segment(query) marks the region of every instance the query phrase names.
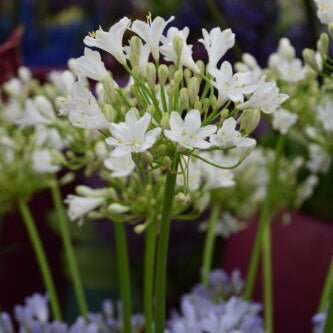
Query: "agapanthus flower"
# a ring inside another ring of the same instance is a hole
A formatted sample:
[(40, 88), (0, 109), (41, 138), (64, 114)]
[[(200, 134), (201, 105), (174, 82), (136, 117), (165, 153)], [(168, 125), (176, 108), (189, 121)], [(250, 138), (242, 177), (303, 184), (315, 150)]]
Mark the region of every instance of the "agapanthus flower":
[(317, 117), (321, 122), (325, 130), (329, 132), (333, 132), (333, 101), (329, 99), (326, 99), (321, 103), (317, 106), (317, 111), (318, 113)]
[(46, 149), (36, 149), (32, 154), (32, 167), (35, 172), (40, 173), (54, 173), (58, 172), (61, 168), (59, 165), (54, 165), (52, 162), (52, 156), (50, 150)]
[(292, 126), (297, 122), (298, 116), (297, 114), (289, 112), (288, 110), (282, 108), (277, 110), (272, 114), (273, 119), (272, 120), (272, 125), (274, 129), (279, 131), (282, 134), (286, 134), (291, 126)]
[(314, 0), (317, 6), (318, 10), (317, 9), (317, 14), (319, 18), (322, 23), (328, 24), (331, 22), (333, 22), (333, 3), (330, 1), (332, 0)]
[(310, 144), (309, 147), (309, 159), (306, 164), (307, 167), (311, 172), (316, 173), (327, 172), (330, 166), (332, 159), (331, 157), (320, 145), (316, 144)]
[(114, 154), (110, 154), (110, 156), (105, 159), (104, 160), (104, 165), (107, 169), (112, 171), (111, 174), (114, 177), (126, 177), (131, 174), (135, 167), (135, 164), (132, 158), (130, 153), (126, 153), (126, 154), (119, 156), (115, 156)]
[(63, 96), (66, 96), (71, 93), (75, 80), (76, 79), (73, 73), (69, 70), (64, 70), (66, 71), (51, 71), (48, 76), (49, 79), (56, 87)]

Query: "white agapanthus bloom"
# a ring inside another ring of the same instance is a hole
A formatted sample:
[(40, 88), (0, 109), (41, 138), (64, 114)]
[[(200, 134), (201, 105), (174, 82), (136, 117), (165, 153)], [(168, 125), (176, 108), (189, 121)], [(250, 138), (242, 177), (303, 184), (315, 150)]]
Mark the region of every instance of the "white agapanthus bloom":
[(181, 42), (181, 48), (179, 58), (179, 64), (183, 66), (187, 67), (196, 73), (200, 72), (199, 68), (194, 61), (192, 57), (192, 45), (188, 45), (186, 41), (188, 37), (189, 33), (189, 28), (187, 27), (181, 30), (175, 27), (170, 27), (167, 32), (167, 36), (162, 36), (161, 40), (163, 44), (160, 48), (160, 50), (164, 57), (166, 61), (170, 61), (177, 65), (178, 60), (178, 56), (176, 51), (174, 47), (175, 41)]
[(103, 62), (102, 62), (100, 53), (98, 51), (94, 51), (86, 47), (84, 51), (84, 55), (76, 59), (73, 59), (73, 65), (78, 75), (98, 81), (102, 81), (102, 80), (108, 73)]
[(297, 114), (289, 112), (288, 110), (282, 108), (277, 110), (272, 114), (272, 125), (275, 130), (277, 130), (282, 134), (286, 134), (291, 126), (292, 126), (297, 122), (298, 116)]
[(11, 79), (3, 84), (3, 90), (8, 94), (17, 97), (22, 93), (23, 84), (22, 83), (18, 78), (11, 78)]
[(309, 149), (309, 159), (306, 164), (307, 167), (311, 172), (316, 173), (327, 172), (330, 166), (332, 158), (327, 153), (322, 147), (316, 144), (310, 144)]
[(112, 171), (111, 174), (114, 177), (126, 177), (130, 175), (134, 169), (135, 168), (135, 164), (132, 158), (130, 153), (126, 153), (126, 154), (119, 156), (115, 156), (112, 154), (104, 160), (104, 165), (107, 169)]
[(44, 296), (36, 293), (31, 296), (26, 298), (26, 304), (32, 312), (32, 316), (40, 322), (43, 323), (47, 323), (49, 319), (48, 298), (47, 296)]
[(208, 54), (209, 61), (207, 66), (211, 69), (216, 68), (219, 61), (229, 49), (233, 47), (235, 43), (235, 35), (231, 29), (226, 29), (222, 31), (219, 27), (214, 27), (209, 33), (206, 29), (202, 29), (203, 38), (198, 40), (205, 46), (205, 48)]
[(302, 80), (305, 78), (307, 71), (306, 67), (304, 67), (301, 60), (299, 59), (294, 59), (288, 62), (286, 60), (277, 66), (277, 71), (280, 78), (285, 81), (290, 82), (297, 82)]
[(248, 100), (238, 106), (238, 108), (242, 110), (247, 109), (256, 109), (260, 110), (265, 113), (271, 113), (275, 111), (283, 102), (289, 98), (288, 94), (283, 94), (279, 93), (279, 89), (276, 85), (276, 82), (265, 82), (265, 76), (263, 76), (257, 86), (254, 92)]
[(64, 202), (69, 206), (68, 209), (68, 215), (71, 221), (79, 219), (79, 224), (81, 224), (85, 215), (91, 211), (95, 210), (96, 209), (104, 203), (105, 199), (102, 197), (85, 197), (74, 195), (68, 195)]
[(111, 123), (109, 126), (109, 130), (112, 135), (113, 136), (106, 139), (106, 143), (115, 148), (112, 153), (115, 156), (119, 156), (130, 153), (137, 153), (142, 152), (152, 147), (161, 132), (161, 128), (157, 127), (151, 130), (147, 131), (149, 126), (151, 122), (151, 116), (148, 112), (142, 117), (138, 119), (135, 113), (131, 110), (126, 113), (125, 122), (117, 123)]
[(251, 85), (252, 81), (253, 81), (251, 72), (245, 73), (239, 73), (233, 74), (232, 66), (228, 61), (224, 61), (219, 70), (215, 68), (211, 69), (210, 73), (214, 78), (213, 84), (218, 91), (217, 106), (222, 106), (226, 101), (230, 99), (234, 102), (244, 102), (244, 96), (251, 93), (255, 91), (256, 87), (255, 85)]
[(277, 52), (270, 55), (268, 62), (268, 67), (273, 69), (277, 69), (280, 64), (285, 61), (291, 61), (295, 59), (296, 52), (289, 39), (287, 38), (281, 38), (278, 45)]
[(177, 180), (177, 185), (181, 187), (185, 185), (186, 182), (189, 191), (194, 191), (200, 188), (202, 177), (202, 170), (201, 165), (199, 165), (195, 159), (185, 156), (184, 157), (184, 161), (182, 161), (185, 170), (185, 174), (178, 174), (177, 177), (176, 182)]
[[(151, 51), (150, 47), (148, 44), (144, 44), (144, 46), (141, 40), (140, 41), (140, 51), (138, 59), (138, 65), (141, 73), (145, 78), (146, 76), (146, 71), (150, 53)], [(124, 49), (128, 58), (130, 58), (132, 50), (131, 49), (129, 46), (125, 46)], [(130, 77), (130, 81), (129, 83), (133, 80), (134, 80), (132, 76)], [(127, 85), (130, 86), (129, 84)]]
[(24, 83), (28, 83), (32, 78), (32, 74), (31, 70), (28, 67), (24, 66), (20, 66), (18, 70), (18, 76)]
[(2, 115), (5, 119), (11, 123), (15, 123), (21, 116), (22, 115), (22, 111), (20, 101), (16, 98), (11, 97), (7, 100), (9, 101), (4, 106), (1, 111)]
[(305, 179), (302, 183), (300, 183), (297, 189), (296, 198), (296, 204), (299, 205), (301, 204), (309, 198), (312, 197), (315, 188), (319, 182), (319, 177), (315, 175), (311, 175)]
[(39, 150), (35, 150), (32, 154), (32, 167), (35, 172), (40, 173), (55, 173), (57, 172), (62, 168), (58, 165), (54, 165), (52, 162), (52, 156), (50, 150), (46, 149), (37, 149)]
[(68, 70), (64, 70), (66, 71), (51, 71), (48, 77), (49, 79), (60, 92), (63, 96), (65, 96), (71, 93), (74, 84), (76, 79), (74, 74), (70, 71)]
[(46, 147), (53, 148), (59, 150), (63, 149), (65, 146), (64, 140), (61, 137), (57, 129), (55, 128), (51, 128), (43, 125), (39, 125), (35, 127), (35, 134), (36, 140), (35, 142), (37, 147), (48, 146)]
[(110, 54), (114, 56), (119, 63), (124, 64), (126, 63), (126, 58), (124, 53), (123, 44), (123, 36), (130, 24), (130, 19), (124, 16), (120, 21), (111, 26), (108, 32), (103, 31), (100, 27), (96, 32), (90, 34), (90, 36), (85, 36), (84, 41), (85, 45), (92, 47), (96, 47), (110, 53)]
[(249, 84), (253, 85), (257, 84), (259, 82), (262, 75), (262, 70), (256, 60), (251, 54), (247, 53), (243, 53), (241, 62), (236, 62), (234, 66), (236, 71), (239, 72), (245, 73), (249, 72), (252, 73), (252, 82)]
[(317, 14), (321, 22), (325, 24), (330, 24), (328, 23), (333, 22), (333, 2), (330, 0), (314, 0), (316, 4), (318, 9)]
[(224, 121), (221, 128), (217, 132), (217, 133), (210, 136), (210, 141), (213, 146), (221, 147), (225, 148), (234, 146), (239, 147), (248, 147), (252, 146), (256, 144), (256, 139), (242, 137), (241, 133), (236, 129), (237, 121), (232, 117), (225, 120)]
[(199, 110), (193, 109), (188, 112), (183, 120), (178, 112), (173, 111), (170, 116), (169, 125), (170, 123), (170, 130), (164, 130), (165, 136), (172, 141), (177, 142), (181, 146), (187, 148), (192, 148), (207, 149), (212, 145), (205, 139), (216, 132), (217, 127), (214, 125), (208, 125), (201, 128), (201, 118)]
[(159, 60), (159, 47), (161, 39), (163, 35), (163, 32), (165, 28), (170, 22), (174, 20), (174, 16), (172, 16), (167, 20), (162, 19), (164, 18), (156, 16), (152, 22), (151, 17), (149, 14), (148, 18), (147, 23), (143, 21), (139, 20), (135, 20), (132, 24), (131, 29), (140, 37), (144, 40), (149, 47), (153, 57), (156, 61)]
[(317, 107), (317, 113), (318, 111), (317, 117), (322, 123), (323, 126), (325, 130), (329, 132), (333, 132), (333, 101), (329, 99), (327, 99), (320, 103)]

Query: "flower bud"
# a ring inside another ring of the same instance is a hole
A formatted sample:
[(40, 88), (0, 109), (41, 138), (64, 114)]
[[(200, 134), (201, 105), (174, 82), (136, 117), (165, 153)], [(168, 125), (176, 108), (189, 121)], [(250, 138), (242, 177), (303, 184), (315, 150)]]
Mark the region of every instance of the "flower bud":
[(159, 82), (161, 86), (164, 86), (168, 78), (169, 72), (169, 70), (167, 66), (163, 64), (158, 67), (158, 76)]
[(110, 75), (107, 75), (103, 78), (102, 83), (104, 88), (106, 101), (114, 102), (116, 100), (117, 90), (119, 87), (116, 82), (112, 79)]
[(113, 108), (112, 105), (108, 104), (105, 104), (103, 107), (103, 113), (108, 121), (110, 122), (114, 122), (116, 117), (116, 112)]
[(200, 111), (202, 108), (202, 103), (198, 100), (194, 102), (194, 109), (196, 109)]
[(172, 41), (173, 48), (177, 56), (177, 58), (180, 58), (182, 54), (183, 48), (183, 39), (179, 36), (175, 36)]
[(185, 80), (187, 86), (188, 84), (189, 79), (192, 77), (192, 72), (187, 68), (185, 68), (183, 72), (183, 73)]
[(259, 110), (255, 109), (249, 109), (244, 111), (239, 119), (240, 123), (240, 130), (245, 132), (246, 135), (249, 135), (257, 126), (260, 120), (260, 118), (261, 114)]
[(95, 145), (94, 149), (97, 156), (101, 158), (105, 157), (108, 153), (108, 150), (105, 142), (103, 141), (98, 141)]
[(156, 110), (156, 107), (153, 105), (149, 105), (148, 107), (147, 105), (146, 111), (152, 115), (153, 116)]
[(141, 223), (143, 224), (139, 224), (134, 227), (134, 229), (135, 233), (140, 234), (146, 230), (147, 226), (147, 224), (145, 223)]
[(172, 163), (171, 159), (167, 156), (166, 155), (163, 159), (163, 164), (166, 169), (170, 169), (172, 164)]
[(329, 51), (329, 37), (327, 33), (322, 33), (317, 43), (317, 48), (322, 58), (326, 59)]
[(146, 76), (148, 84), (151, 89), (154, 89), (156, 82), (156, 68), (154, 63), (148, 62), (147, 66), (146, 67)]
[(87, 186), (83, 185), (78, 185), (77, 187), (76, 185), (75, 192), (80, 196), (86, 197), (93, 196), (94, 191), (95, 190)]
[(179, 85), (183, 78), (183, 71), (181, 70), (177, 70), (174, 75), (174, 79), (175, 85), (179, 86)]
[(161, 122), (160, 124), (162, 129), (170, 129), (169, 122), (169, 113), (164, 113), (162, 117)]
[(305, 63), (311, 67), (314, 71), (319, 72), (321, 71), (322, 67), (321, 62), (320, 64), (319, 59), (314, 50), (306, 48), (306, 49), (303, 50), (303, 56)]
[(18, 75), (20, 79), (24, 82), (28, 83), (32, 78), (32, 75), (31, 70), (24, 66), (20, 66), (22, 67), (19, 67), (18, 71)]
[(200, 70), (200, 73), (204, 74), (205, 72), (205, 65), (203, 61), (202, 60), (198, 60), (197, 62), (196, 60), (196, 64)]
[(130, 53), (130, 57), (129, 58), (132, 68), (139, 65), (139, 60), (141, 49), (142, 42), (138, 36), (132, 36), (129, 42)]
[(109, 213), (114, 214), (121, 214), (129, 211), (129, 207), (121, 204), (115, 203), (113, 203), (109, 205), (107, 209)]
[(210, 99), (206, 97), (206, 98), (203, 99), (203, 104), (202, 102), (203, 106), (203, 109), (206, 110), (208, 109), (211, 103)]
[(185, 206), (189, 205), (191, 199), (190, 194), (190, 193), (185, 194), (182, 192), (180, 192), (176, 194), (175, 199), (175, 203), (178, 204), (185, 205)]
[(333, 22), (330, 22), (328, 25), (328, 31), (331, 37), (333, 38)]
[(220, 115), (221, 122), (222, 122), (229, 117), (229, 110), (225, 108), (221, 111), (221, 117)]
[(188, 89), (184, 87), (180, 91), (180, 100), (182, 104), (183, 104), (186, 109), (190, 108), (189, 107), (189, 94)]
[(170, 65), (169, 68), (169, 80), (170, 82), (173, 78), (174, 74), (176, 70), (175, 66), (174, 65)]
[(198, 80), (196, 77), (192, 77), (189, 81), (188, 84), (188, 88), (190, 100), (191, 105), (192, 104), (197, 100), (200, 87), (200, 85)]
[(87, 216), (90, 219), (100, 219), (105, 217), (103, 213), (99, 211), (92, 211), (88, 213)]
[(75, 173), (71, 172), (66, 173), (59, 181), (59, 184), (62, 185), (66, 185), (72, 182), (75, 178)]
[(140, 78), (142, 78), (142, 74), (139, 66), (134, 66), (132, 69), (132, 71), (135, 77), (136, 76)]
[(130, 110), (131, 111), (137, 116), (138, 119), (140, 116), (139, 110), (135, 107), (131, 107)]

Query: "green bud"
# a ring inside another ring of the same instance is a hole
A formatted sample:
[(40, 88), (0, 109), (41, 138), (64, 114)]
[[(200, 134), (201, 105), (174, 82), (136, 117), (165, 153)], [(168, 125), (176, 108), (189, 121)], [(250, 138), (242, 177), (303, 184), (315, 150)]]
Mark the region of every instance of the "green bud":
[(171, 97), (173, 96), (175, 90), (174, 87), (174, 82), (172, 79), (170, 82), (170, 86), (168, 87), (166, 91), (168, 96)]
[(214, 95), (210, 97), (211, 105), (213, 108), (216, 108), (217, 104), (217, 99), (215, 95)]
[(66, 173), (59, 181), (59, 184), (62, 185), (66, 185), (72, 182), (75, 178), (75, 173), (71, 172)]
[(328, 25), (328, 30), (331, 37), (333, 38), (333, 22), (330, 22)]
[(329, 37), (327, 33), (322, 33), (317, 43), (317, 48), (319, 52), (322, 57), (322, 58), (326, 59), (329, 51)]
[(159, 147), (159, 152), (164, 153), (167, 151), (167, 146), (164, 144), (160, 144)]
[(134, 66), (132, 69), (134, 75), (140, 78), (142, 77), (140, 68), (138, 67), (140, 66)]
[(196, 64), (200, 70), (200, 73), (204, 74), (205, 72), (205, 64), (202, 60), (198, 60), (196, 63)]
[(183, 50), (183, 39), (179, 36), (175, 36), (172, 41), (173, 48), (178, 58), (180, 58)]
[(177, 70), (174, 75), (174, 79), (175, 85), (179, 86), (179, 85), (183, 78), (183, 71), (181, 70)]
[(87, 216), (90, 219), (100, 219), (105, 217), (103, 213), (99, 211), (92, 211), (88, 213)]
[(112, 105), (108, 104), (105, 104), (103, 107), (103, 113), (108, 121), (110, 122), (114, 122), (116, 117), (116, 112), (113, 108)]
[(146, 76), (148, 84), (151, 89), (154, 89), (156, 82), (156, 68), (154, 63), (148, 62), (147, 66), (146, 67)]
[(164, 86), (168, 78), (169, 72), (169, 70), (167, 66), (163, 64), (158, 67), (158, 76), (159, 82), (161, 86)]
[(187, 68), (185, 68), (183, 72), (185, 73), (183, 73), (185, 80), (187, 86), (188, 84), (189, 79), (192, 77), (192, 72)]
[(229, 117), (229, 110), (225, 108), (221, 111), (221, 117), (220, 115), (221, 122), (222, 122)]
[(104, 88), (105, 96), (106, 101), (115, 102), (117, 94), (118, 86), (115, 82), (111, 77), (110, 75), (106, 75), (102, 80), (103, 88)]
[(244, 111), (239, 119), (240, 123), (240, 130), (244, 131), (246, 135), (249, 135), (257, 126), (260, 120), (260, 118), (261, 114), (259, 110), (255, 109), (249, 109)]
[(321, 64), (319, 63), (314, 50), (306, 48), (306, 49), (303, 50), (303, 56), (305, 63), (309, 65), (314, 71), (319, 72), (321, 71)]
[(129, 207), (121, 204), (115, 203), (113, 203), (109, 205), (107, 209), (109, 213), (114, 214), (122, 214), (129, 211)]
[(188, 193), (186, 194), (182, 192), (180, 192), (176, 194), (175, 199), (175, 203), (178, 204), (185, 205), (185, 206), (189, 205), (189, 204), (191, 200), (190, 194)]
[(205, 110), (208, 109), (211, 103), (210, 99), (208, 98), (204, 98), (203, 101), (203, 107)]
[(75, 192), (80, 196), (86, 197), (93, 196), (94, 192), (95, 191), (91, 188), (87, 186), (83, 185), (78, 185), (77, 187), (76, 185)]
[(200, 84), (197, 78), (196, 77), (192, 77), (189, 81), (188, 84), (188, 88), (190, 100), (191, 105), (192, 104), (197, 100), (200, 87)]
[(184, 87), (180, 91), (180, 100), (181, 102), (185, 107), (187, 110), (189, 107), (189, 94), (188, 89)]
[(135, 107), (131, 107), (130, 110), (131, 112), (132, 110), (133, 114), (134, 112), (138, 119), (140, 116), (139, 110)]
[(154, 160), (152, 154), (148, 151), (146, 151), (142, 153), (141, 156), (143, 160), (149, 164), (151, 164), (153, 161)]
[(147, 224), (145, 223), (141, 223), (143, 224), (139, 224), (134, 227), (134, 229), (135, 233), (140, 234), (146, 230), (147, 226)]
[(156, 111), (156, 107), (153, 105), (149, 105), (146, 109), (146, 111), (152, 115), (154, 115), (155, 111)]
[(170, 65), (169, 68), (169, 80), (170, 82), (173, 78), (174, 74), (176, 70), (175, 65)]
[(171, 159), (167, 156), (166, 155), (163, 159), (163, 164), (166, 169), (170, 169), (172, 164), (172, 163)]
[(201, 110), (202, 108), (202, 103), (198, 100), (194, 102), (194, 109)]
[(162, 129), (168, 129), (170, 128), (169, 123), (169, 113), (164, 113), (162, 117), (161, 122), (160, 124)]
[(129, 58), (132, 68), (139, 65), (139, 60), (141, 49), (142, 43), (139, 37), (137, 36), (132, 36), (129, 42), (130, 52), (130, 56)]

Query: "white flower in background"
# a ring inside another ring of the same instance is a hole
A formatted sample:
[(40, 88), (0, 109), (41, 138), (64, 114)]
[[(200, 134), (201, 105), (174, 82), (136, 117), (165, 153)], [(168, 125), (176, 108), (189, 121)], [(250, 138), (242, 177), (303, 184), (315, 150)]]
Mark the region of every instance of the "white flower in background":
[(0, 138), (0, 150), (1, 158), (2, 162), (9, 163), (13, 161), (14, 157), (14, 153), (15, 145), (16, 145), (15, 141), (10, 138), (9, 136), (5, 135), (1, 135)]
[(152, 22), (151, 18), (151, 14), (148, 17), (147, 23), (143, 21), (139, 20), (135, 20), (132, 24), (131, 28), (133, 32), (134, 32), (146, 42), (155, 60), (159, 60), (159, 45), (165, 28), (170, 22), (174, 20), (174, 16), (172, 16), (166, 21), (161, 17), (157, 16)]
[(234, 118), (230, 117), (224, 121), (221, 128), (217, 132), (217, 133), (210, 136), (210, 141), (213, 146), (221, 147), (225, 148), (226, 147), (238, 146), (239, 147), (250, 147), (256, 145), (256, 140), (251, 138), (242, 137), (240, 132), (236, 128), (237, 122)]
[(202, 29), (203, 39), (198, 40), (204, 45), (206, 50), (208, 54), (209, 61), (207, 66), (211, 69), (216, 68), (219, 61), (229, 49), (233, 47), (235, 43), (235, 35), (231, 29), (226, 29), (222, 31), (219, 27), (214, 27), (209, 33), (206, 29)]
[(317, 6), (318, 10), (317, 9), (317, 14), (321, 22), (325, 24), (330, 24), (328, 23), (333, 22), (333, 2), (330, 0), (314, 0)]
[(177, 177), (176, 181), (178, 186), (181, 187), (185, 186), (185, 182), (187, 184), (188, 190), (193, 191), (194, 191), (200, 188), (201, 182), (202, 171), (201, 167), (194, 158), (191, 158), (185, 155), (182, 161), (184, 167), (185, 173), (186, 174), (178, 174)]
[(305, 179), (302, 183), (300, 183), (297, 189), (296, 198), (296, 205), (298, 206), (302, 204), (305, 201), (312, 196), (315, 188), (319, 182), (319, 177), (315, 175), (311, 175)]
[(8, 101), (7, 102), (3, 107), (1, 111), (1, 113), (5, 119), (11, 123), (14, 123), (21, 117), (23, 109), (22, 111), (21, 107), (20, 102), (19, 100), (15, 98), (9, 97)]
[(123, 44), (123, 36), (126, 30), (129, 26), (131, 21), (128, 17), (123, 17), (120, 21), (111, 26), (108, 32), (103, 31), (100, 27), (96, 32), (90, 34), (90, 36), (85, 36), (84, 41), (85, 45), (92, 47), (96, 47), (105, 51), (108, 52), (115, 57), (118, 62), (122, 64), (126, 64), (126, 58), (124, 53)]
[(75, 75), (70, 71), (68, 70), (64, 70), (66, 71), (51, 71), (48, 77), (51, 82), (52, 83), (53, 83), (60, 92), (61, 94), (65, 96), (71, 93), (74, 84), (76, 79), (75, 80)]
[(255, 91), (256, 87), (255, 85), (251, 85), (252, 80), (253, 81), (251, 72), (247, 73), (239, 73), (233, 74), (232, 66), (227, 60), (221, 64), (220, 70), (214, 68), (210, 70), (210, 73), (214, 78), (213, 84), (218, 91), (218, 96), (217, 105), (221, 106), (229, 99), (235, 102), (244, 102), (244, 95), (249, 94)]
[(306, 67), (304, 67), (301, 60), (299, 59), (293, 59), (292, 61), (288, 62), (287, 61), (283, 62), (277, 67), (277, 71), (280, 78), (285, 81), (290, 82), (297, 82), (302, 80), (305, 78), (307, 71)]
[(42, 125), (38, 125), (35, 129), (35, 134), (36, 140), (35, 142), (37, 147), (40, 147), (45, 146), (59, 150), (63, 149), (65, 146), (65, 144), (58, 131), (56, 128), (50, 128), (46, 126)]
[(265, 76), (263, 76), (257, 86), (255, 91), (247, 101), (239, 105), (238, 104), (238, 108), (242, 110), (247, 109), (256, 109), (260, 110), (265, 113), (271, 113), (275, 111), (283, 102), (289, 98), (288, 94), (283, 94), (279, 93), (279, 89), (276, 85), (276, 82), (265, 82)]
[(277, 69), (279, 65), (285, 61), (291, 61), (295, 59), (295, 57), (296, 53), (294, 48), (291, 44), (290, 40), (287, 38), (281, 38), (278, 45), (277, 52), (270, 55), (268, 62), (268, 67), (273, 69)]
[(201, 118), (199, 110), (194, 109), (189, 111), (186, 115), (184, 121), (181, 117), (178, 112), (173, 111), (170, 116), (169, 125), (170, 123), (170, 130), (164, 130), (165, 136), (172, 141), (177, 142), (181, 146), (187, 148), (195, 148), (204, 149), (208, 148), (212, 145), (207, 141), (205, 139), (211, 135), (216, 132), (217, 127), (214, 125), (208, 125), (201, 128)]
[(272, 113), (272, 125), (274, 129), (279, 131), (282, 134), (286, 134), (291, 126), (292, 126), (297, 122), (298, 116), (298, 115), (281, 108)]
[(22, 81), (17, 78), (13, 78), (3, 84), (3, 90), (8, 94), (12, 96), (18, 97), (22, 92), (23, 86)]
[(130, 175), (133, 171), (135, 167), (135, 165), (134, 161), (133, 161), (130, 153), (126, 153), (126, 154), (119, 156), (115, 156), (111, 153), (110, 156), (104, 160), (104, 165), (107, 169), (112, 171), (111, 174), (114, 177), (126, 177)]
[(71, 221), (78, 219), (79, 219), (79, 225), (81, 225), (83, 221), (83, 217), (88, 213), (96, 209), (104, 203), (105, 199), (102, 197), (85, 197), (74, 195), (68, 195), (64, 202), (69, 206), (68, 209), (68, 215)]
[(318, 113), (317, 118), (321, 121), (323, 126), (325, 130), (329, 132), (333, 132), (333, 101), (329, 99), (327, 99), (320, 103), (317, 107), (317, 111)]
[[(151, 50), (149, 45), (148, 44), (144, 44), (143, 46), (141, 39), (140, 42), (140, 51), (138, 65), (142, 75), (145, 77), (146, 77), (146, 70)], [(128, 46), (127, 45), (124, 49), (128, 58), (130, 58), (132, 49)], [(129, 81), (132, 82), (130, 81), (134, 80), (132, 76), (131, 76)], [(130, 86), (128, 83), (128, 87)]]
[(309, 159), (306, 164), (307, 167), (311, 172), (316, 173), (327, 172), (330, 166), (331, 162), (331, 156), (327, 154), (327, 152), (320, 146), (316, 144), (310, 144), (309, 149)]
[(43, 323), (47, 323), (49, 319), (48, 298), (49, 297), (45, 296), (35, 293), (30, 297), (26, 298), (25, 301), (27, 306), (31, 312), (32, 316), (40, 322)]
[(178, 46), (182, 47), (181, 48), (179, 56), (179, 64), (183, 66), (187, 67), (196, 73), (200, 72), (199, 68), (195, 63), (192, 57), (192, 45), (188, 45), (186, 41), (188, 37), (189, 33), (189, 28), (187, 27), (181, 30), (175, 27), (168, 28), (167, 36), (162, 36), (161, 40), (163, 44), (160, 48), (161, 53), (163, 54), (166, 61), (170, 61), (177, 65), (178, 60), (178, 56), (177, 52), (174, 47), (174, 44), (182, 44)]
[(57, 172), (62, 168), (58, 165), (54, 165), (52, 162), (52, 156), (50, 150), (46, 149), (37, 149), (39, 150), (35, 150), (32, 154), (32, 167), (35, 172), (40, 173), (55, 173)]
[(155, 128), (151, 130), (147, 131), (151, 121), (151, 116), (148, 112), (142, 117), (138, 119), (135, 113), (131, 110), (126, 113), (125, 122), (117, 123), (111, 123), (109, 126), (109, 130), (112, 135), (113, 136), (106, 139), (106, 143), (112, 146), (117, 148), (111, 153), (115, 156), (120, 156), (131, 152), (136, 153), (142, 152), (150, 148), (155, 142), (161, 131), (160, 127)]
[(103, 62), (102, 62), (100, 53), (98, 51), (94, 51), (86, 47), (84, 51), (84, 55), (76, 59), (73, 59), (73, 64), (75, 68), (77, 73), (82, 76), (98, 81), (102, 81), (103, 78), (108, 75), (108, 71), (107, 71)]
[(236, 71), (238, 72), (245, 73), (249, 72), (252, 73), (252, 81), (249, 85), (256, 85), (259, 81), (262, 75), (262, 70), (260, 66), (258, 64), (256, 60), (251, 54), (247, 53), (243, 53), (242, 58), (242, 62), (236, 62), (234, 66)]
[(28, 68), (24, 66), (20, 66), (18, 70), (18, 76), (24, 83), (28, 83), (32, 78), (32, 73), (29, 68)]

